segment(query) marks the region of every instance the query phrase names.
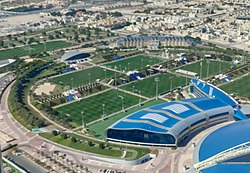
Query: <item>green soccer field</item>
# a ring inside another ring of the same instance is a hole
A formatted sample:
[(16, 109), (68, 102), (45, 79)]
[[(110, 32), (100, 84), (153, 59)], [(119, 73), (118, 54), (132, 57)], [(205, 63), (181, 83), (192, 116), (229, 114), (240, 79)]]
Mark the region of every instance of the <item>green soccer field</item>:
[[(125, 109), (136, 104), (138, 104), (139, 100), (139, 98), (135, 96), (116, 90), (110, 90), (99, 94), (82, 100), (78, 102), (74, 102), (70, 104), (57, 108), (56, 110), (63, 115), (67, 116), (66, 114), (70, 115), (70, 117), (72, 120), (73, 126), (77, 126), (81, 125), (81, 111), (84, 111), (84, 115), (85, 123), (88, 123), (100, 118), (103, 114), (103, 104), (105, 104), (104, 109), (104, 114), (108, 115), (118, 111), (122, 110), (122, 102), (121, 95), (123, 98), (123, 104)], [(141, 99), (142, 102), (145, 99)]]
[(73, 87), (78, 87), (84, 85), (86, 85), (90, 83), (94, 83), (97, 79), (101, 79), (99, 80), (105, 79), (105, 75), (107, 79), (115, 75), (115, 72), (108, 70), (105, 72), (103, 68), (97, 67), (92, 67), (87, 69), (71, 73), (70, 73), (56, 77), (49, 79), (50, 82), (64, 86), (72, 87), (72, 83), (73, 85)]
[[(137, 92), (141, 91), (141, 95), (148, 97), (155, 97), (156, 93), (156, 85), (155, 78), (159, 78), (158, 87), (158, 93), (161, 94), (166, 93), (164, 92), (170, 91), (171, 87), (172, 89), (174, 88), (185, 84), (186, 82), (186, 78), (173, 75), (174, 74), (167, 73), (163, 73), (155, 76), (150, 77), (140, 81), (126, 85), (120, 88), (133, 92)], [(171, 80), (172, 82), (172, 87), (171, 84)]]
[(246, 97), (250, 99), (250, 76), (248, 73), (248, 75), (242, 78), (232, 82), (226, 84), (221, 86), (220, 88), (229, 94), (233, 93), (234, 94), (238, 96)]
[(3, 50), (0, 51), (0, 60), (7, 59), (13, 59), (24, 56), (31, 54), (40, 53), (47, 51), (50, 51), (58, 49), (67, 47), (74, 46), (75, 44), (63, 41), (54, 41), (52, 42), (47, 42), (46, 45), (46, 47), (44, 43), (39, 43), (34, 45), (28, 46), (19, 47), (11, 49)]
[(137, 55), (132, 57), (123, 59), (118, 61), (116, 61), (109, 63), (105, 64), (105, 66), (115, 69), (115, 68), (120, 71), (128, 72), (129, 71), (141, 69), (147, 66), (147, 65), (151, 65), (159, 63), (163, 61), (163, 60), (158, 58), (152, 57), (141, 55)]
[(94, 131), (95, 133), (95, 137), (102, 139), (104, 139), (105, 135), (105, 129), (107, 128), (119, 120), (126, 116), (142, 109), (144, 109), (157, 104), (164, 103), (165, 101), (161, 99), (156, 100), (154, 99), (155, 100), (150, 101), (145, 104), (141, 106), (136, 107), (131, 109), (126, 112), (123, 112), (119, 114), (106, 119), (105, 121), (100, 121), (89, 126), (89, 129)]
[[(202, 60), (201, 62), (196, 62), (192, 64), (186, 65), (182, 67), (181, 67), (177, 69), (181, 69), (189, 71), (196, 72), (200, 77), (200, 73), (201, 69), (202, 68), (202, 75), (201, 73), (202, 78), (204, 78), (218, 73), (230, 69), (231, 65), (230, 63), (221, 61), (211, 61)], [(202, 61), (202, 66), (201, 68), (201, 63)]]

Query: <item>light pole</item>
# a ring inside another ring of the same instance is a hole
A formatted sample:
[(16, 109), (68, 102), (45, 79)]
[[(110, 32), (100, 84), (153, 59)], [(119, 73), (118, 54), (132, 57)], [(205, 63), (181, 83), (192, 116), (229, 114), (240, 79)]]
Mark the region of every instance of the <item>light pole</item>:
[(86, 126), (85, 127), (84, 117), (84, 111), (81, 111), (82, 119), (82, 124), (83, 130)]
[(133, 86), (133, 93), (135, 93), (135, 86)]
[(159, 77), (157, 77), (155, 78), (156, 86), (156, 100), (158, 100), (158, 84), (160, 80), (159, 81)]
[(102, 121), (104, 121), (105, 113), (105, 104), (102, 104), (103, 113), (102, 116)]
[(122, 111), (125, 112), (124, 105), (124, 97), (120, 95), (118, 96), (122, 99), (121, 100)]
[(128, 70), (129, 72), (130, 63), (128, 63)]
[[(119, 66), (120, 72), (122, 72), (122, 70), (121, 63)], [(121, 74), (122, 73), (120, 73), (120, 74)]]
[(117, 80), (117, 76), (116, 72), (117, 66), (113, 67), (115, 68), (115, 82), (114, 80), (115, 84), (114, 82), (115, 86), (116, 88), (117, 83), (116, 78)]
[(71, 87), (72, 85), (71, 89), (73, 89), (73, 83), (74, 81), (73, 80), (75, 79), (71, 78), (71, 85), (72, 83)]
[[(141, 97), (139, 97), (139, 106), (141, 106)], [(139, 89), (138, 93), (139, 91), (139, 95), (141, 95), (141, 91)]]
[(172, 92), (172, 79), (173, 77), (168, 78), (170, 79), (170, 92)]
[(208, 67), (207, 65), (207, 77), (209, 77), (209, 67), (210, 61), (208, 59), (207, 63)]
[(141, 70), (143, 67), (143, 59), (141, 59)]
[(91, 82), (91, 73), (88, 73), (89, 81), (89, 86)]
[(44, 47), (46, 53), (47, 51), (46, 42), (44, 42)]
[(108, 70), (105, 69), (103, 70), (105, 74), (105, 82), (106, 80), (106, 71)]
[(200, 63), (200, 79), (202, 79), (202, 60)]
[(220, 59), (220, 63), (219, 72), (221, 73), (222, 66), (221, 61)]

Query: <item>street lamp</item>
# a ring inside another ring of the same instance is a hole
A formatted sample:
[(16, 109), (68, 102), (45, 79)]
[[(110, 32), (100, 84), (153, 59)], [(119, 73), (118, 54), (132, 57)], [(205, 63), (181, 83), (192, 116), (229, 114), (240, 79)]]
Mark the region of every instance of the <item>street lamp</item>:
[(221, 74), (222, 66), (221, 61), (220, 59), (220, 64), (219, 71)]
[(170, 81), (170, 91), (172, 91), (172, 78), (174, 77), (169, 77)]
[(121, 101), (122, 111), (125, 112), (124, 105), (124, 100), (123, 102), (124, 98), (124, 97), (120, 95), (118, 97), (122, 98), (121, 99)]
[(102, 104), (103, 113), (102, 116), (102, 121), (104, 121), (105, 113), (105, 104)]
[(89, 86), (91, 82), (91, 73), (88, 73), (89, 81)]
[(84, 130), (85, 126), (86, 128), (84, 120), (84, 116), (82, 115), (84, 115), (84, 111), (81, 111), (82, 119), (82, 126)]
[(129, 72), (130, 63), (128, 63), (128, 70)]
[(106, 80), (106, 71), (108, 70), (105, 69), (103, 70), (105, 74), (105, 82)]
[(159, 77), (157, 77), (155, 78), (156, 86), (156, 100), (158, 100), (158, 84), (160, 80), (159, 81)]
[(202, 79), (202, 60), (200, 63), (200, 79)]
[(119, 68), (121, 73), (122, 72), (122, 68), (120, 63)]
[(207, 63), (208, 67), (207, 65), (207, 77), (209, 77), (209, 67), (210, 61), (208, 59)]
[(135, 93), (135, 86), (133, 86), (133, 93)]
[(74, 81), (73, 80), (75, 79), (71, 78), (71, 83), (72, 85), (71, 89), (73, 89), (73, 83)]
[[(141, 97), (139, 97), (139, 106), (141, 106)], [(139, 95), (141, 95), (141, 91), (139, 89), (138, 93), (139, 91)]]

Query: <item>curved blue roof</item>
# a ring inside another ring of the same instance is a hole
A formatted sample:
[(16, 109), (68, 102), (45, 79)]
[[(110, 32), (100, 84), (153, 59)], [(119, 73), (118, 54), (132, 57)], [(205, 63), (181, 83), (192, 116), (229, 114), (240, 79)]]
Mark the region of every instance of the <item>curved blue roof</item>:
[(61, 60), (65, 61), (69, 61), (81, 59), (85, 59), (90, 57), (91, 55), (88, 53), (84, 53), (80, 51), (76, 50), (77, 51), (71, 51), (65, 52), (63, 56), (62, 55)]
[(168, 102), (150, 107), (146, 109), (141, 110), (130, 115), (122, 119), (111, 126), (107, 129), (114, 129), (123, 130), (138, 129), (158, 133), (167, 133), (171, 127), (172, 127), (178, 122), (196, 114), (209, 110), (217, 108), (229, 106), (218, 99), (205, 97), (207, 98), (199, 98), (182, 100), (180, 101)]
[(227, 94), (221, 90), (214, 86), (210, 84), (205, 82), (198, 79), (194, 79), (196, 78), (192, 79), (192, 83), (196, 85), (199, 89), (208, 95), (208, 96), (218, 98), (224, 102), (232, 106), (238, 105), (238, 103), (232, 98)]
[(225, 164), (221, 163), (223, 164), (218, 164), (212, 167), (202, 170), (201, 173), (249, 173), (250, 171), (250, 164)]
[(241, 120), (249, 119), (247, 117), (247, 116), (242, 113), (239, 109), (238, 102), (233, 99), (233, 98), (223, 91), (215, 86), (212, 85), (201, 80), (194, 78), (192, 79), (192, 83), (196, 85), (199, 89), (209, 97), (217, 98), (224, 102), (225, 103), (232, 106), (232, 107), (236, 109), (236, 114), (234, 116)]
[(242, 120), (244, 121), (239, 121), (220, 128), (208, 135), (202, 142), (198, 148), (198, 161), (200, 162), (209, 158), (223, 151), (243, 143), (250, 141), (250, 120)]

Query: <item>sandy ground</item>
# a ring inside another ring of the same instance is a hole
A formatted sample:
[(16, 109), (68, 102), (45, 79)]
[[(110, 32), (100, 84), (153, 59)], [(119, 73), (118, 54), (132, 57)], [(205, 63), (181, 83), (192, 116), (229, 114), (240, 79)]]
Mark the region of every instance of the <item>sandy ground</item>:
[(26, 23), (27, 22), (38, 22), (48, 20), (56, 17), (48, 16), (41, 17), (41, 15), (39, 14), (28, 14), (30, 15), (25, 15), (13, 16), (4, 18), (4, 22), (1, 23), (1, 25), (6, 26), (11, 25), (15, 26)]
[(49, 83), (44, 83), (44, 84), (37, 87), (35, 91), (36, 95), (42, 95), (42, 93), (45, 93), (46, 95), (50, 95), (50, 92), (53, 91), (56, 86), (57, 85), (53, 85)]

